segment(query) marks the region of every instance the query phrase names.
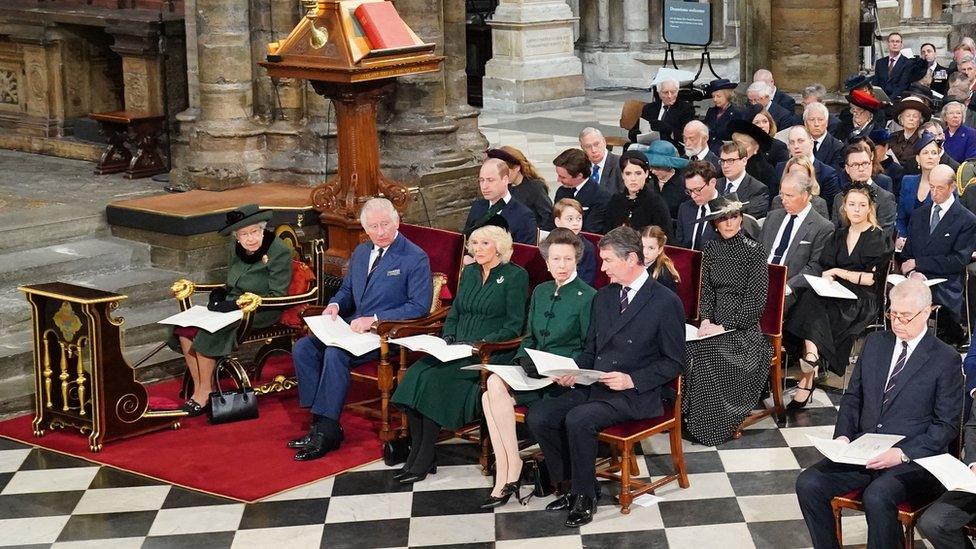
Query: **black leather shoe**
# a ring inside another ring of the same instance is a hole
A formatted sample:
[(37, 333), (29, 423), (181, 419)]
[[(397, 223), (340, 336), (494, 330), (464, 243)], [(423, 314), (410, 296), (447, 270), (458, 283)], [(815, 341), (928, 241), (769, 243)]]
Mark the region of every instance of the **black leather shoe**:
[(337, 431), (327, 432), (317, 429), (313, 429), (308, 445), (298, 452), (293, 458), (297, 461), (307, 461), (321, 458), (330, 452), (339, 448), (344, 437), (341, 427)]
[(398, 481), (402, 478), (407, 476), (411, 474), (406, 466), (404, 466), (397, 471), (392, 477), (393, 479)]
[(574, 495), (570, 493), (567, 493), (560, 496), (555, 500), (549, 503), (546, 507), (546, 511), (561, 511), (569, 509), (573, 506), (574, 499)]
[(187, 413), (188, 417), (196, 417), (206, 413), (207, 408), (209, 404), (205, 405), (201, 405), (194, 400), (193, 399), (189, 399), (181, 406), (181, 410)]
[(577, 495), (565, 523), (566, 527), (576, 528), (580, 527), (591, 522), (596, 511), (597, 505), (595, 499), (589, 496), (583, 495)]
[(309, 444), (311, 440), (314, 429), (314, 425), (305, 436), (301, 438), (290, 440), (287, 444), (287, 448), (299, 450), (306, 448)]
[(402, 484), (411, 484), (422, 481), (430, 474), (436, 474), (437, 470), (437, 465), (435, 462), (426, 472), (420, 473), (407, 472), (407, 474), (396, 480)]
[(505, 505), (514, 493), (518, 499), (518, 494), (521, 487), (521, 480), (505, 484), (502, 490), (501, 495), (497, 497), (490, 495), (480, 506), (481, 509), (491, 509)]

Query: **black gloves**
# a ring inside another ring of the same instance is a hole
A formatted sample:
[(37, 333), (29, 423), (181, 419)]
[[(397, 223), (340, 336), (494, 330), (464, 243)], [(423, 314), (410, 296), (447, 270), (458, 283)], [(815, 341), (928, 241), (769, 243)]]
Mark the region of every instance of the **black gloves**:
[(451, 335), (446, 335), (441, 338), (446, 342), (446, 343), (450, 345), (455, 343), (456, 341), (455, 336)]
[(528, 355), (516, 357), (513, 361), (515, 364), (521, 366), (528, 376), (532, 378), (540, 379), (544, 377), (539, 374), (531, 358)]
[(235, 310), (238, 308), (235, 301), (231, 300), (227, 300), (228, 293), (225, 287), (221, 287), (212, 291), (209, 295), (208, 304), (207, 306), (208, 310), (218, 312), (230, 312)]

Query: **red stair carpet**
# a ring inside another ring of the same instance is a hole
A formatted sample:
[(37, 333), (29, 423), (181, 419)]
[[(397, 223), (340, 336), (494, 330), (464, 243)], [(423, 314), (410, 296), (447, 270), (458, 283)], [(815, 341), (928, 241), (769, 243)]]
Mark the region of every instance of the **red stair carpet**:
[[(286, 448), (286, 441), (301, 435), (308, 426), (309, 413), (298, 407), (297, 389), (259, 396), (259, 419), (220, 425), (209, 425), (206, 416), (184, 419), (180, 430), (163, 430), (132, 438), (106, 443), (100, 453), (89, 452), (86, 437), (73, 430), (49, 431), (41, 438), (34, 438), (31, 425), (33, 413), (0, 422), (0, 436), (161, 480), (173, 484), (245, 502), (252, 502), (341, 472), (373, 461), (382, 457), (382, 448), (373, 421), (348, 412), (341, 418), (345, 439), (340, 449), (318, 460), (300, 463), (293, 460), (295, 451)], [(178, 379), (149, 386), (154, 402), (167, 398), (176, 401), (179, 388)], [(269, 363), (263, 378), (272, 379), (275, 371), (291, 370), (290, 361), (278, 359), (278, 364)]]

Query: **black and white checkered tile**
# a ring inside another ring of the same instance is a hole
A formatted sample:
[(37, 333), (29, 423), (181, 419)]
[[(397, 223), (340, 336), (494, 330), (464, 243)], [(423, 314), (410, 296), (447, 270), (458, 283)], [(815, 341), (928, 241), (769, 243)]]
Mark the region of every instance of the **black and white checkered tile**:
[[(39, 547), (185, 547), (189, 548), (248, 547), (419, 547), (423, 546), (538, 547), (542, 543), (568, 547), (781, 548), (810, 546), (792, 486), (800, 469), (820, 459), (804, 435), (829, 435), (836, 415), (835, 396), (817, 391), (813, 405), (778, 427), (770, 418), (748, 429), (741, 438), (716, 448), (684, 442), (691, 487), (683, 490), (673, 484), (657, 491), (664, 501), (649, 507), (634, 506), (630, 515), (622, 515), (611, 498), (617, 487), (605, 482), (603, 500), (594, 521), (580, 529), (565, 528), (562, 514), (543, 510), (550, 498), (534, 499), (525, 507), (514, 501), (492, 512), (477, 509), (490, 490), (490, 479), (480, 474), (473, 444), (457, 442), (439, 445), (439, 472), (411, 488), (392, 481), (393, 470), (378, 462), (250, 505), (196, 492), (0, 438), (0, 545)], [(642, 476), (661, 476), (670, 465), (666, 437), (647, 440), (639, 463)], [(863, 544), (865, 535), (862, 517), (845, 518), (845, 542)]]

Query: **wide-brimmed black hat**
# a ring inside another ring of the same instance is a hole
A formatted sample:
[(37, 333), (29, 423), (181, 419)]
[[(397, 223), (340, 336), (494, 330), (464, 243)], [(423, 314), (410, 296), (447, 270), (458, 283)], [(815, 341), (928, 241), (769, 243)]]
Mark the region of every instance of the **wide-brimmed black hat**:
[(748, 136), (755, 140), (759, 146), (761, 152), (765, 152), (771, 147), (773, 138), (765, 131), (750, 121), (736, 119), (727, 124), (730, 134), (740, 133)]
[(271, 210), (261, 210), (257, 204), (249, 204), (231, 211), (226, 214), (226, 225), (219, 230), (219, 234), (223, 236), (228, 236), (233, 231), (264, 221), (269, 221), (272, 217), (274, 212)]
[(699, 220), (710, 221), (734, 216), (742, 213), (744, 206), (748, 204), (748, 201), (744, 202), (740, 201), (736, 193), (734, 192), (718, 197), (708, 202), (709, 214)]
[(735, 89), (738, 85), (738, 83), (732, 82), (728, 79), (724, 78), (718, 78), (720, 79), (713, 80), (706, 86), (705, 91), (708, 95), (715, 91), (726, 89)]
[(870, 78), (863, 74), (851, 74), (844, 80), (844, 86), (847, 91), (866, 86), (870, 86)]
[(868, 137), (873, 142), (877, 145), (887, 144), (891, 138), (891, 133), (887, 129), (883, 128), (878, 128), (871, 131)]
[(906, 110), (913, 109), (920, 112), (924, 121), (928, 121), (931, 117), (932, 113), (931, 108), (927, 102), (922, 98), (912, 95), (911, 96), (905, 97), (896, 103), (893, 109), (891, 118), (897, 121), (899, 115)]

